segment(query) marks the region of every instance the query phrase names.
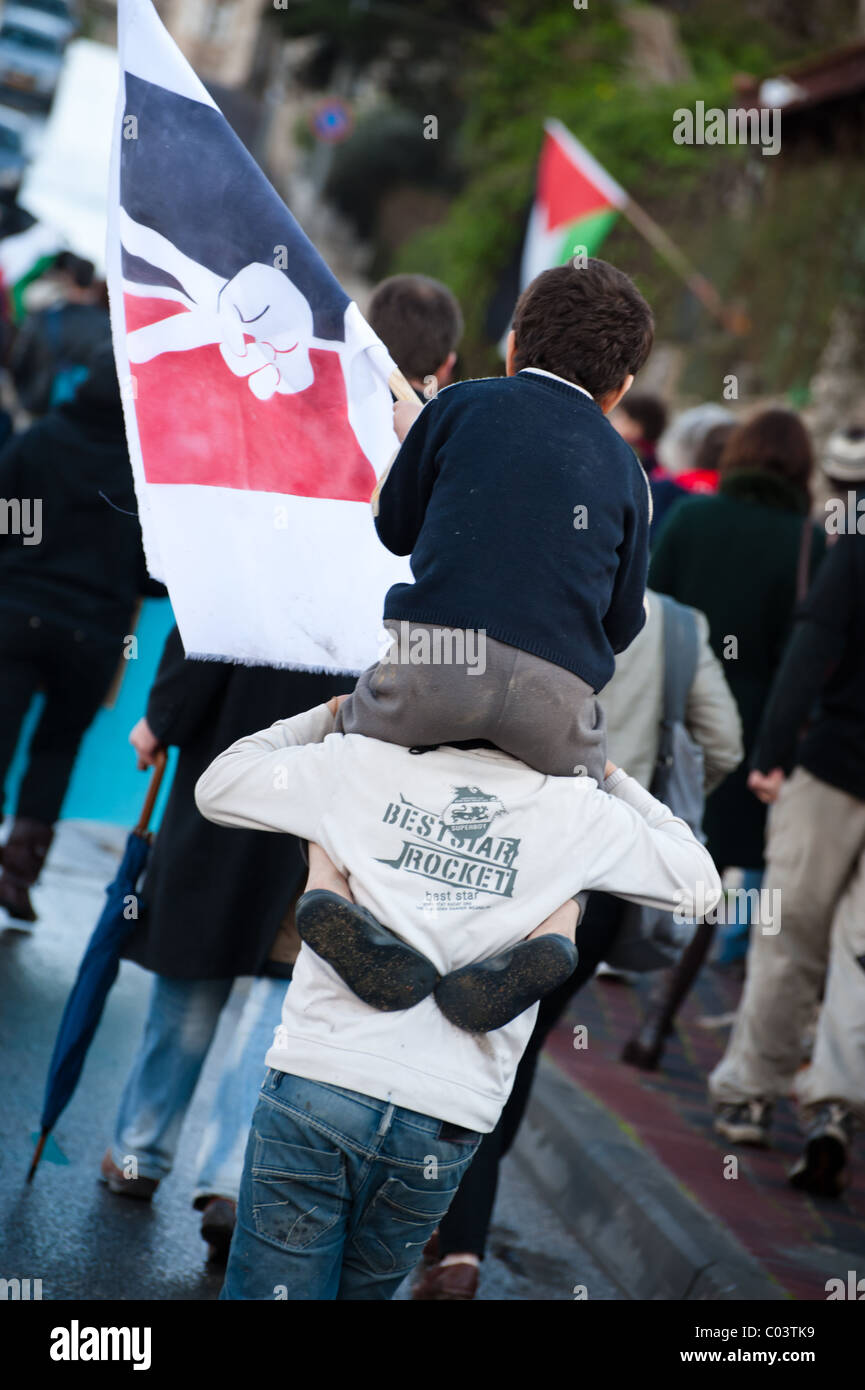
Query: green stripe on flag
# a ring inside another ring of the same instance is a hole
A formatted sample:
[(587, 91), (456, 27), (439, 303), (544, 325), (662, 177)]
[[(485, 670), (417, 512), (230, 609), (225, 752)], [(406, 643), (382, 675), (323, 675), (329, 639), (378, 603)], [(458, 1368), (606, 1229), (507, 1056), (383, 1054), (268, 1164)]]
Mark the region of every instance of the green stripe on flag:
[(618, 210), (614, 208), (607, 208), (579, 219), (569, 225), (564, 234), (556, 264), (563, 265), (573, 258), (578, 248), (585, 248), (585, 254), (590, 257), (595, 255), (618, 216)]
[(28, 286), (54, 264), (58, 253), (56, 252), (49, 255), (42, 255), (32, 266), (11, 288), (10, 294), (14, 321), (19, 323), (26, 315), (26, 309), (24, 303), (24, 294)]

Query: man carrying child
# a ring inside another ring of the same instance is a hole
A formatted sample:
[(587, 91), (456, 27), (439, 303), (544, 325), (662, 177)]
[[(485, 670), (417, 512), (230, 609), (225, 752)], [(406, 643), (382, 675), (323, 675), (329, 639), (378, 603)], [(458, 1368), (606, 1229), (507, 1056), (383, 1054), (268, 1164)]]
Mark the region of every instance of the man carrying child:
[[(628, 389), (652, 344), (652, 314), (629, 278), (601, 261), (542, 273), (520, 299), (508, 345), (507, 376), (449, 387), (424, 407), (397, 406), (397, 429), (405, 441), (373, 501), (379, 535), (390, 550), (410, 555), (415, 584), (395, 586), (386, 597), (385, 620), (395, 638), (387, 659), (365, 673), (341, 708), (322, 707), (233, 745), (204, 775), (196, 792), (201, 811), (217, 822), (301, 834), (310, 840), (310, 889), (298, 903), (297, 922), (303, 945), (248, 1145), (236, 1234), (223, 1296), (315, 1298), (390, 1297), (445, 1210), (482, 1134), (494, 1127), (534, 1019), (535, 1003), (574, 971), (578, 891), (596, 888), (666, 907), (702, 888), (707, 900), (721, 892), (712, 862), (684, 824), (607, 761), (603, 723), (595, 695), (611, 676), (615, 658), (642, 628), (650, 505), (646, 478), (635, 456), (605, 418)], [(409, 653), (419, 633), (434, 639), (443, 629), (484, 640), (484, 666), (417, 666)]]

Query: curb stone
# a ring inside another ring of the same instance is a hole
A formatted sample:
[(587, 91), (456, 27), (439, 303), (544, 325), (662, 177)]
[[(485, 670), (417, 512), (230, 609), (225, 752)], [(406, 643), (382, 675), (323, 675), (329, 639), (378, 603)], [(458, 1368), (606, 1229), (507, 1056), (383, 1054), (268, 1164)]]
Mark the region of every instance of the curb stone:
[(704, 1211), (662, 1165), (609, 1111), (566, 1077), (552, 1062), (542, 1055), (529, 1107), (513, 1151), (568, 1227), (627, 1297), (637, 1300), (707, 1301), (787, 1301), (788, 1295), (739, 1242)]

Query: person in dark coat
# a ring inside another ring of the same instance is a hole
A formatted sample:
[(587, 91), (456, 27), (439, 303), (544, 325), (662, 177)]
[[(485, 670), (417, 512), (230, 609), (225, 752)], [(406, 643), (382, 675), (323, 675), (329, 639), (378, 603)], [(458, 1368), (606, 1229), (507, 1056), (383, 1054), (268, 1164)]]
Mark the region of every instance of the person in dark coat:
[(28, 315), (19, 329), (10, 353), (9, 366), (21, 407), (32, 416), (40, 416), (69, 399), (88, 372), (94, 360), (101, 357), (111, 346), (110, 322), (104, 283), (95, 280), (93, 263), (68, 252), (62, 252), (38, 283), (49, 289), (53, 281), (58, 293), (58, 302)]
[(251, 730), (291, 716), (352, 688), (353, 678), (186, 659), (176, 626), (168, 636), (148, 701), (146, 716), (130, 738), (146, 764), (158, 749), (173, 746), (181, 750), (171, 789), (149, 864), (141, 920), (124, 947), (124, 957), (157, 974), (188, 980), (229, 978), (262, 973), (281, 922), (307, 869), (297, 840), (260, 831), (230, 831), (207, 822), (196, 809), (193, 793), (198, 777), (220, 752)]
[(712, 648), (721, 661), (741, 714), (746, 760), (708, 799), (704, 824), (708, 846), (718, 866), (762, 869), (766, 811), (747, 789), (747, 766), (768, 695), (792, 626), (796, 600), (803, 598), (825, 550), (825, 534), (810, 518), (810, 482), (814, 459), (807, 431), (793, 412), (769, 409), (738, 428), (728, 440), (721, 458), (721, 481), (718, 495), (686, 499), (668, 518), (650, 564), (649, 586), (701, 610), (708, 618)]
[(652, 518), (650, 530), (650, 544), (653, 542), (669, 510), (687, 495), (685, 491), (659, 463), (656, 446), (667, 425), (667, 410), (661, 398), (650, 393), (629, 392), (610, 415), (610, 422), (636, 453), (648, 477), (652, 499)]
[[(720, 459), (721, 480), (718, 495), (692, 497), (678, 505), (665, 522), (652, 557), (649, 574), (650, 586), (704, 612), (709, 622), (711, 646), (721, 660), (742, 719), (746, 759), (707, 800), (704, 826), (709, 850), (721, 872), (731, 866), (762, 874), (766, 808), (747, 789), (748, 764), (768, 695), (790, 632), (797, 600), (803, 599), (825, 551), (825, 534), (810, 518), (813, 454), (808, 434), (795, 412), (770, 408), (737, 428), (728, 439)], [(671, 1023), (710, 947), (714, 927), (702, 923), (678, 965), (659, 990), (639, 1037), (628, 1042), (627, 1061), (650, 1068), (657, 1066)]]
[(14, 823), (2, 853), (0, 905), (16, 921), (36, 920), (29, 892), (42, 869), (82, 737), (102, 704), (120, 662), (139, 596), (166, 592), (147, 578), (141, 543), (117, 377), (110, 348), (94, 359), (91, 372), (73, 398), (9, 442), (0, 460), (0, 632), (0, 787), (5, 784), (28, 707), (39, 688), (45, 692), (45, 705), (31, 741)]
[[(297, 839), (251, 830), (228, 830), (203, 819), (196, 807), (192, 789), (218, 753), (250, 731), (311, 708), (353, 687), (353, 678), (186, 659), (177, 628), (169, 634), (145, 713), (130, 735), (142, 768), (151, 765), (161, 748), (180, 748), (174, 779), (144, 881), (138, 922), (124, 946), (123, 956), (155, 974), (144, 1034), (120, 1101), (113, 1143), (104, 1156), (101, 1171), (110, 1189), (120, 1195), (149, 1199), (171, 1169), (184, 1118), (236, 977), (260, 975), (290, 980), (292, 954), (286, 930), (294, 903), (306, 879), (306, 865)], [(198, 1181), (193, 1204), (204, 1211), (202, 1233), (212, 1245), (226, 1244), (233, 1224), (232, 1192), (204, 1190)]]

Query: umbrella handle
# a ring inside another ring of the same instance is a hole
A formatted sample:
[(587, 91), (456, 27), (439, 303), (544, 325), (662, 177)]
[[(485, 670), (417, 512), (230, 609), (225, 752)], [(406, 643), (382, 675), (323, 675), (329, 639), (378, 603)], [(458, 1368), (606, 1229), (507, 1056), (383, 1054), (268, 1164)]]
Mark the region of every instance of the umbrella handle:
[(46, 1129), (43, 1129), (38, 1140), (33, 1156), (26, 1180), (29, 1185), (32, 1181), (40, 1160), (50, 1131)]
[(159, 750), (154, 758), (152, 775), (139, 820), (134, 829), (134, 833), (142, 837), (147, 836), (149, 823), (165, 770), (167, 759), (167, 753), (163, 750)]

